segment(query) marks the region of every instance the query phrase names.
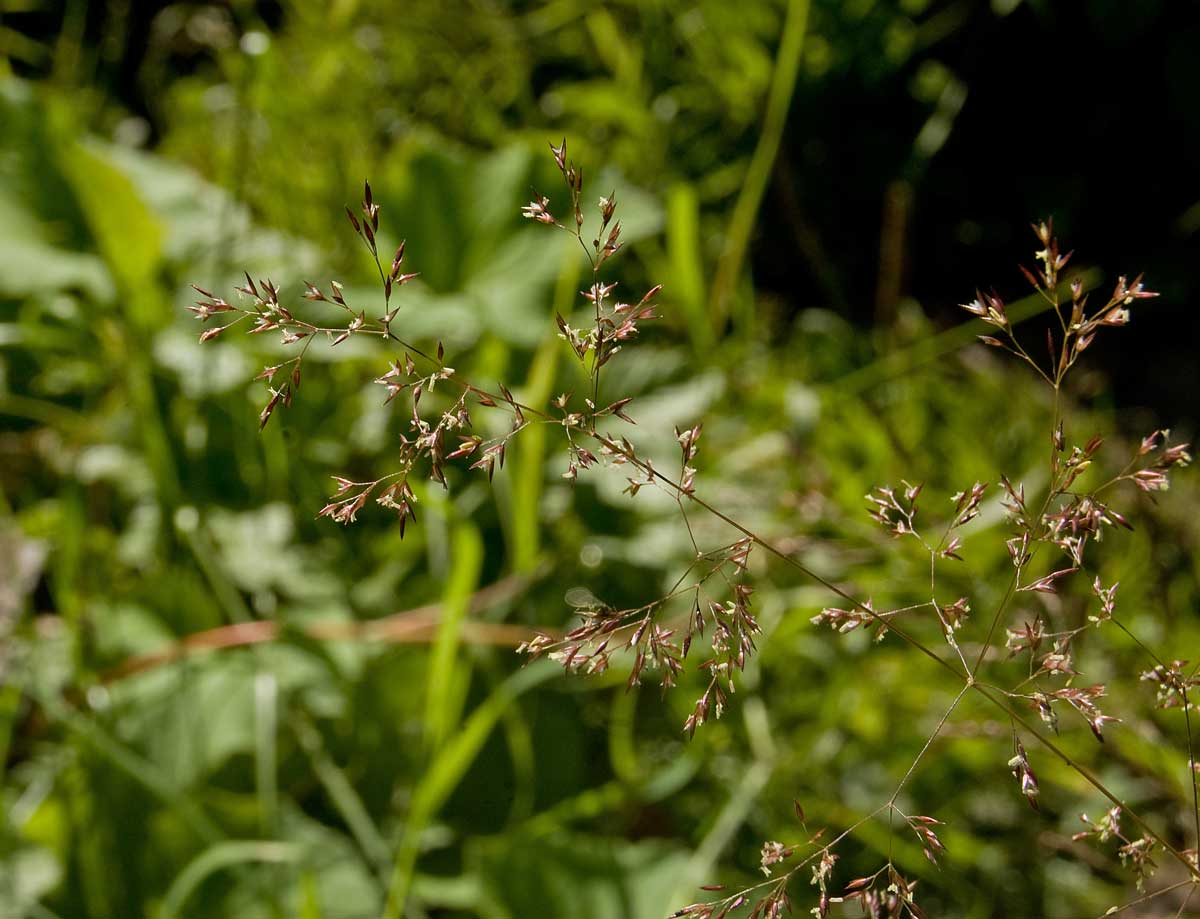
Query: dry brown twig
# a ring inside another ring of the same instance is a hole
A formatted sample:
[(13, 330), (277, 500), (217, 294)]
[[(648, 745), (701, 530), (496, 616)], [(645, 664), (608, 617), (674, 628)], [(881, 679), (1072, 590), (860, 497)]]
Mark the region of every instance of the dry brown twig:
[[(102, 675), (101, 683), (112, 683), (200, 653), (235, 649), (277, 641), (284, 631), (279, 622), (271, 620), (252, 620), (218, 627), (191, 634), (163, 648), (128, 658)], [(394, 643), (427, 643), (435, 638), (441, 619), (442, 603), (434, 602), (366, 621), (329, 620), (303, 624), (296, 629), (309, 638), (321, 641), (348, 641)], [(511, 624), (465, 619), (461, 627), (461, 639), (469, 644), (515, 647), (533, 638), (532, 630)], [(534, 578), (526, 575), (510, 575), (474, 592), (468, 601), (467, 612), (476, 615), (514, 599), (528, 589)]]

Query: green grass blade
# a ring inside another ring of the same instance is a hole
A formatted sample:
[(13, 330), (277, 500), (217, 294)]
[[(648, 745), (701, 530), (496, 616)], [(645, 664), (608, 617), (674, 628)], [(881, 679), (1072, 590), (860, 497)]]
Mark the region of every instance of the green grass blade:
[[(938, 334), (921, 338), (909, 346), (896, 350), (827, 384), (829, 391), (844, 395), (867, 391), (889, 380), (898, 378), (920, 366), (953, 354), (972, 342), (988, 327), (973, 318)], [(1051, 310), (1050, 304), (1040, 294), (1031, 294), (1006, 306), (1006, 312), (1011, 322), (1015, 325)], [(1100, 285), (1101, 277), (1100, 271), (1088, 270), (1077, 275), (1086, 292)]]
[(800, 65), (810, 5), (808, 0), (791, 0), (771, 83), (761, 132), (726, 231), (726, 239), (712, 287), (710, 306), (711, 321), (718, 330), (728, 315), (740, 275), (760, 204), (764, 195), (781, 141)]
[(320, 734), (305, 716), (297, 714), (291, 721), (295, 733), (312, 764), (313, 770), (356, 841), (372, 864), (372, 869), (381, 879), (381, 886), (385, 885), (391, 854), (390, 847), (372, 820), (367, 809), (347, 775), (328, 755)]
[(279, 809), (277, 731), (278, 684), (273, 674), (265, 670), (256, 674), (254, 685), (255, 713), (255, 765), (256, 793), (259, 801), (260, 825), (265, 836), (272, 838), (279, 836)]
[(705, 307), (705, 286), (701, 255), (702, 250), (699, 221), (699, 201), (694, 187), (687, 183), (678, 183), (669, 190), (667, 201), (666, 243), (669, 268), (671, 299), (681, 308), (693, 346), (698, 353), (708, 353), (714, 342), (713, 328)]
[(540, 660), (512, 674), (471, 714), (455, 737), (444, 746), (430, 765), (414, 792), (400, 843), (395, 857), (390, 889), (383, 919), (401, 919), (411, 887), (421, 837), (429, 822), (460, 782), (504, 712), (521, 695), (561, 673), (561, 667), (548, 660)]
[(209, 876), (224, 869), (239, 866), (249, 862), (272, 863), (296, 862), (300, 855), (300, 848), (292, 844), (270, 841), (238, 841), (222, 842), (208, 848), (189, 863), (170, 885), (161, 905), (159, 915), (160, 919), (177, 919), (186, 901)]
[(440, 748), (458, 720), (468, 675), (466, 666), (456, 666), (462, 624), (467, 612), (471, 596), (478, 586), (483, 556), (483, 542), (478, 530), (473, 524), (463, 523), (454, 527), (450, 557), (450, 571), (443, 597), (441, 617), (432, 652), (427, 688), (425, 715), (425, 738), (427, 749), (433, 754)]

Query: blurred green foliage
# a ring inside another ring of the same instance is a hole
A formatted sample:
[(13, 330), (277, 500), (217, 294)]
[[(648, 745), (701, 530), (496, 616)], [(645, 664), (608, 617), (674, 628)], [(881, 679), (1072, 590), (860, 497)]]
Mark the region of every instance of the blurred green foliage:
[[(409, 893), (409, 916), (658, 918), (695, 899), (697, 884), (751, 882), (763, 839), (797, 839), (792, 799), (833, 834), (885, 800), (957, 688), (899, 643), (818, 632), (808, 621), (830, 598), (784, 569), (755, 563), (756, 603), (766, 635), (728, 714), (686, 742), (679, 729), (700, 687), (626, 693), (623, 673), (572, 681), (458, 629), (464, 620), (554, 627), (569, 620), (564, 593), (583, 585), (614, 604), (641, 603), (671, 585), (691, 553), (673, 504), (648, 491), (631, 500), (611, 469), (565, 484), (558, 445), (539, 428), (522, 437), (494, 484), (456, 469), (449, 492), (422, 490), (420, 523), (403, 540), (384, 511), (368, 511), (348, 530), (315, 519), (334, 472), (366, 477), (388, 471), (388, 444), (401, 427), (372, 384), (387, 356), (357, 343), (318, 349), (296, 403), (257, 433), (263, 390), (246, 382), (279, 352), (273, 342), (229, 336), (201, 347), (185, 310), (192, 282), (228, 296), (244, 269), (298, 298), (304, 280), (344, 279), (350, 303), (375, 303), (371, 264), (353, 249), (341, 208), (369, 177), (383, 208), (383, 249), (405, 237), (420, 281), (401, 292), (404, 335), (442, 342), (468, 379), (502, 380), (535, 405), (581, 383), (553, 331), (553, 312), (573, 310), (583, 268), (569, 241), (520, 219), (519, 205), (554, 183), (544, 123), (567, 135), (597, 194), (616, 188), (629, 249), (617, 269), (623, 285), (666, 284), (666, 319), (612, 365), (611, 394), (632, 395), (640, 447), (673, 463), (672, 426), (704, 421), (701, 491), (730, 514), (799, 552), (820, 574), (894, 607), (921, 595), (922, 559), (875, 533), (861, 506), (869, 488), (906, 477), (925, 481), (928, 507), (1002, 470), (1036, 488), (1046, 449), (1050, 402), (1028, 376), (971, 346), (972, 328), (937, 329), (912, 300), (870, 331), (821, 308), (788, 315), (738, 270), (733, 327), (713, 315), (709, 290), (745, 197), (790, 10), (785, 3), (407, 3), (396, 17), (346, 1), (291, 4), (271, 27), (249, 6), (175, 5), (154, 20), (159, 50), (183, 41), (207, 50), (191, 72), (151, 68), (162, 135), (153, 154), (120, 141), (129, 115), (65, 77), (0, 82), (0, 879), (0, 916), (292, 917), (346, 919), (376, 915), (395, 876)], [(981, 708), (955, 720), (905, 791), (906, 809), (946, 820), (947, 858), (939, 874), (910, 841), (869, 823), (845, 844), (842, 878), (872, 872), (888, 852), (921, 888), (931, 916), (1062, 916), (1099, 913), (1131, 888), (1113, 862), (1087, 861), (1070, 841), (1079, 809), (1103, 806), (1073, 772), (1040, 757), (1044, 814), (1031, 815), (1009, 776), (1010, 730)], [(1150, 713), (1139, 649), (1108, 633), (1086, 643), (1080, 669), (1110, 683), (1111, 712), (1124, 719), (1100, 749), (1080, 722), (1061, 741), (1171, 834), (1186, 839), (1187, 778), (1181, 718)], [(1199, 646), (1197, 488), (1185, 477), (1158, 507), (1136, 499), (1139, 529), (1100, 546), (1097, 574), (1117, 581), (1130, 630), (1166, 654)], [(850, 72), (885, 82), (954, 20), (908, 3), (819, 3), (810, 11), (796, 77), (807, 85)], [(994, 501), (970, 533), (961, 585), (981, 620), (1004, 588), (1003, 515)], [(1115, 424), (1102, 375), (1082, 376), (1067, 433), (1078, 442)], [(955, 77), (928, 66), (914, 91), (930, 105), (926, 156), (953, 121)], [(213, 629), (234, 639), (267, 622), (274, 640), (172, 655), (175, 641)], [(354, 634), (353, 626), (433, 605), (430, 629)], [(729, 531), (697, 519), (697, 539), (717, 544)], [(1089, 597), (1064, 595), (1059, 613), (1081, 617)], [(1119, 467), (1126, 447), (1113, 440), (1101, 457)], [(117, 143), (80, 126), (117, 125)], [(52, 53), (71, 57), (67, 31)]]

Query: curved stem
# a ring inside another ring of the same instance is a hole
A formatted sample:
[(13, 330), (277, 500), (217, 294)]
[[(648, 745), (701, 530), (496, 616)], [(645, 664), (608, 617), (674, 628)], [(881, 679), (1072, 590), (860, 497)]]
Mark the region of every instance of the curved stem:
[(728, 314), (728, 303), (740, 274), (756, 217), (779, 149), (799, 71), (810, 5), (809, 0), (791, 0), (776, 61), (762, 128), (726, 233), (726, 242), (720, 258), (713, 285), (710, 306), (711, 319), (718, 327)]

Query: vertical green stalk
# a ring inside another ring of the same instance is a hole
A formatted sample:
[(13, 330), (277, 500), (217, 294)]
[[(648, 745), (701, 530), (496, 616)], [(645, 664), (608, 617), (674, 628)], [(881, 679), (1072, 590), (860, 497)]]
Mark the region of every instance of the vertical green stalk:
[(636, 785), (644, 778), (635, 745), (635, 727), (637, 703), (640, 694), (638, 686), (633, 686), (628, 691), (621, 689), (615, 691), (610, 712), (608, 737), (610, 763), (614, 773), (620, 781), (630, 786)]
[(87, 590), (84, 559), (84, 534), (87, 528), (85, 500), (83, 489), (78, 482), (72, 482), (60, 493), (58, 513), (58, 532), (48, 566), (54, 605), (69, 627), (72, 669), (75, 674), (83, 673), (87, 657), (85, 644), (86, 636), (83, 620)]
[(443, 745), (458, 721), (469, 676), (467, 666), (456, 666), (462, 623), (466, 616), (470, 600), (478, 584), (483, 556), (483, 542), (478, 529), (473, 524), (463, 523), (454, 528), (451, 544), (450, 573), (443, 598), (441, 617), (430, 660), (425, 711), (425, 740), (428, 751), (434, 755)]
[(0, 782), (5, 778), (7, 760), (23, 689), (23, 674), (19, 670), (15, 673), (9, 672), (4, 674), (6, 682), (0, 688)]
[(730, 312), (730, 302), (739, 278), (753, 227), (780, 145), (800, 66), (810, 5), (809, 0), (790, 0), (780, 46), (777, 55), (761, 133), (729, 223), (711, 294), (710, 307), (711, 321), (717, 333)]
[(384, 919), (398, 919), (405, 914), (405, 907), (410, 894), (422, 837), (430, 822), (460, 782), (506, 709), (524, 693), (561, 673), (561, 668), (551, 661), (542, 660), (516, 671), (495, 689), (472, 713), (455, 734), (441, 749), (425, 771), (413, 792), (400, 843), (395, 854), (389, 891), (383, 914)]
[[(291, 725), (302, 748), (309, 758), (313, 771), (380, 880), (381, 891), (386, 887), (391, 855), (388, 844), (372, 819), (366, 806), (343, 769), (336, 764), (326, 749), (320, 733), (303, 712), (295, 712), (291, 719)], [(306, 887), (312, 883), (311, 876), (305, 876), (301, 881)]]
[(277, 721), (278, 685), (274, 675), (266, 670), (261, 670), (255, 675), (254, 686), (255, 710), (255, 761), (256, 791), (259, 801), (260, 825), (264, 838), (277, 838), (280, 830), (279, 819), (277, 772)]
[(694, 350), (699, 354), (707, 354), (714, 342), (713, 328), (705, 309), (704, 277), (701, 262), (700, 220), (698, 196), (693, 186), (687, 183), (678, 183), (670, 189), (667, 199), (667, 236), (666, 241), (673, 298), (682, 308)]
[(73, 87), (86, 82), (80, 74), (83, 51), (84, 33), (86, 29), (88, 9), (88, 0), (73, 0), (66, 4), (61, 28), (54, 48), (53, 65), (53, 79), (62, 86)]

